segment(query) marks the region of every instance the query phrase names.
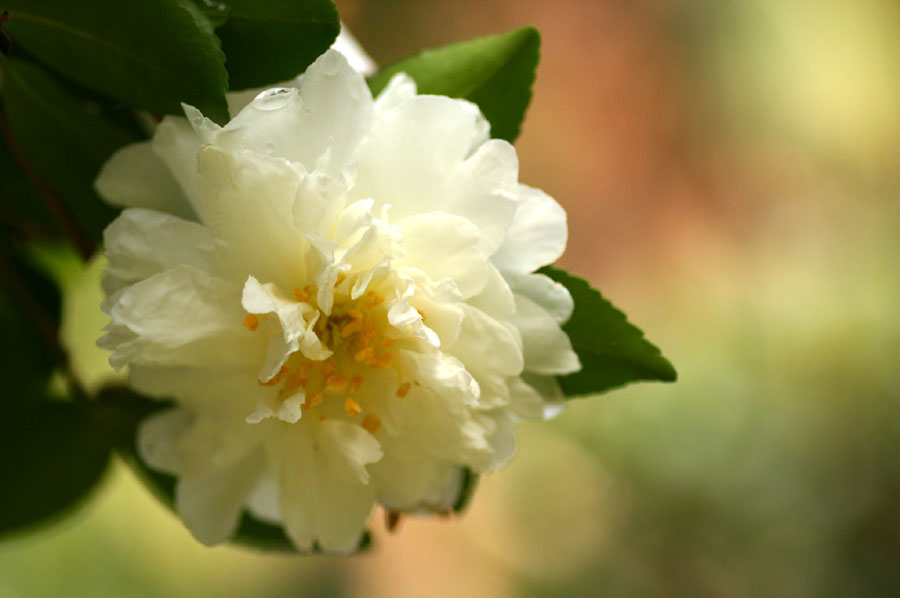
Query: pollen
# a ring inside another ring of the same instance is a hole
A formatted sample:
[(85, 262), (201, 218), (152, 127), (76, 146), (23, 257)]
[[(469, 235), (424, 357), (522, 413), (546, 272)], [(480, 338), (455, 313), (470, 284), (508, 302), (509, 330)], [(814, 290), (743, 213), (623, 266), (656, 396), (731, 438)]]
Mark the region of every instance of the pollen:
[(334, 373), (329, 375), (325, 384), (325, 390), (332, 394), (338, 394), (347, 390), (351, 382), (346, 378), (338, 374)]
[(367, 414), (364, 419), (362, 423), (362, 427), (370, 433), (374, 435), (381, 427), (381, 421), (375, 416), (371, 414)]
[(336, 282), (334, 283), (334, 287), (338, 287), (339, 286), (346, 280), (347, 276), (344, 272), (339, 272), (337, 275)]
[(363, 377), (358, 374), (353, 376), (351, 380), (350, 385), (351, 392), (355, 394), (358, 390), (363, 381)]
[(298, 302), (305, 303), (309, 303), (309, 296), (303, 289), (297, 288), (294, 291), (294, 296)]
[(406, 397), (411, 387), (411, 382), (405, 382), (399, 386), (396, 391), (396, 396), (400, 398)]
[(360, 414), (362, 411), (362, 407), (352, 398), (348, 397), (345, 401), (344, 408), (348, 415), (353, 416)]
[(366, 347), (355, 354), (355, 361), (369, 363), (374, 359), (375, 355), (374, 349), (371, 347)]
[(307, 410), (315, 407), (323, 401), (324, 397), (324, 392), (320, 390), (312, 394), (307, 396), (304, 402), (304, 406)]
[(365, 306), (369, 308), (376, 306), (383, 302), (384, 298), (380, 295), (374, 291), (368, 291), (366, 294)]
[(243, 324), (248, 330), (253, 331), (257, 331), (259, 324), (259, 320), (257, 314), (248, 313), (243, 320)]
[(284, 366), (282, 366), (278, 373), (267, 382), (259, 381), (259, 384), (263, 386), (274, 386), (278, 384), (290, 371)]

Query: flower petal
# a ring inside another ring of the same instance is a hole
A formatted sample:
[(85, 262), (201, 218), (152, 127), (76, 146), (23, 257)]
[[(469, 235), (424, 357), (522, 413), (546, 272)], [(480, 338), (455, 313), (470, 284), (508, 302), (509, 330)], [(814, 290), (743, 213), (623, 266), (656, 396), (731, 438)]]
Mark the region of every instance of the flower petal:
[(103, 166), (95, 182), (97, 193), (111, 204), (120, 207), (137, 207), (155, 210), (190, 220), (196, 220), (196, 215), (179, 185), (162, 160), (157, 157), (151, 142), (141, 142), (125, 146), (117, 151)]
[(546, 375), (558, 375), (571, 373), (581, 369), (581, 364), (571, 345), (570, 339), (548, 312), (526, 297), (517, 294), (516, 298), (516, 312), (513, 319), (522, 336), (525, 371)]
[(567, 223), (565, 210), (552, 198), (542, 191), (520, 184), (520, 203), (509, 231), (498, 251), (492, 257), (492, 262), (502, 271), (528, 273), (557, 260), (563, 253), (567, 240)]
[(526, 297), (548, 312), (553, 319), (561, 325), (568, 321), (574, 309), (574, 302), (568, 290), (562, 285), (554, 281), (545, 275), (536, 273), (532, 274), (524, 274), (516, 272), (506, 272), (505, 277), (510, 287), (514, 293)]

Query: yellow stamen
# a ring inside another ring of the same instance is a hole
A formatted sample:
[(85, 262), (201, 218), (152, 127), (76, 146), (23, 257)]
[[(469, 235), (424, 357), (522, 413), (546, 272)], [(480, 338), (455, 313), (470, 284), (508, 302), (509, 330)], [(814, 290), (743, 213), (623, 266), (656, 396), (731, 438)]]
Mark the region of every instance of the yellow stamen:
[(333, 394), (337, 394), (346, 391), (350, 383), (348, 379), (338, 374), (334, 373), (329, 376), (326, 381), (326, 391)]
[(392, 354), (386, 354), (373, 360), (370, 364), (374, 367), (383, 369), (389, 367), (392, 363)]
[(393, 345), (397, 342), (396, 339), (387, 338), (383, 338), (378, 344), (382, 347), (389, 347)]
[(294, 295), (298, 302), (306, 303), (309, 301), (309, 297), (307, 293), (303, 290), (297, 287), (294, 291)]
[(334, 287), (338, 287), (339, 286), (345, 281), (347, 276), (344, 272), (338, 272), (336, 282), (334, 283)]
[(251, 331), (257, 331), (259, 324), (258, 317), (256, 314), (248, 313), (245, 317), (243, 321), (243, 325)]
[(367, 297), (365, 303), (366, 307), (370, 308), (375, 306), (383, 302), (384, 298), (380, 295), (374, 291), (368, 291), (366, 295)]
[(396, 396), (400, 398), (406, 397), (411, 387), (411, 382), (405, 382), (399, 386), (396, 391)]
[(362, 423), (362, 427), (370, 433), (374, 435), (378, 431), (381, 426), (380, 420), (375, 416), (371, 414), (367, 414), (364, 419)]
[(344, 408), (348, 415), (353, 416), (360, 414), (362, 410), (361, 406), (355, 401), (349, 397), (345, 401)]
[(324, 397), (324, 392), (320, 390), (313, 394), (307, 396), (304, 403), (304, 406), (307, 410), (315, 407), (323, 401)]
[(368, 363), (374, 356), (374, 349), (371, 347), (367, 347), (356, 353), (355, 357), (356, 361), (360, 362), (364, 362)]
[(356, 374), (351, 380), (351, 384), (350, 388), (351, 392), (355, 394), (358, 390), (363, 380), (363, 376)]
[(344, 338), (363, 329), (363, 315), (359, 310), (351, 308), (347, 312), (352, 319), (352, 321), (346, 324), (342, 329), (340, 333)]
[(321, 367), (323, 375), (326, 377), (336, 370), (336, 362), (333, 358), (329, 358), (323, 362)]

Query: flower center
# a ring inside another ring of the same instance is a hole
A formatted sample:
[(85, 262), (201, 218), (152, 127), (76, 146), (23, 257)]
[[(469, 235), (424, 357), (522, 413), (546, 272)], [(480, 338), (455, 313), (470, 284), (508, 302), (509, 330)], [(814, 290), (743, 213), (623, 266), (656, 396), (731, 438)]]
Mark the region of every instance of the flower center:
[[(320, 407), (324, 407), (328, 399), (342, 403), (343, 412), (352, 419), (362, 416), (360, 425), (374, 435), (381, 426), (381, 421), (372, 413), (366, 413), (364, 393), (367, 375), (373, 370), (383, 370), (394, 367), (401, 382), (393, 393), (398, 397), (405, 397), (413, 386), (411, 381), (402, 381), (403, 375), (395, 364), (392, 348), (401, 338), (401, 333), (389, 324), (383, 296), (374, 289), (353, 300), (343, 284), (345, 278), (341, 274), (335, 284), (334, 303), (330, 314), (326, 315), (318, 306), (316, 298), (318, 289), (312, 285), (294, 289), (293, 298), (320, 311), (313, 329), (322, 345), (333, 353), (327, 359), (312, 360), (299, 351), (292, 354), (274, 377), (267, 381), (258, 381), (261, 386), (280, 387), (277, 398), (280, 405), (289, 400), (302, 401), (303, 412), (316, 412), (321, 419), (326, 418)], [(259, 330), (259, 315), (247, 314), (242, 324), (251, 331)]]

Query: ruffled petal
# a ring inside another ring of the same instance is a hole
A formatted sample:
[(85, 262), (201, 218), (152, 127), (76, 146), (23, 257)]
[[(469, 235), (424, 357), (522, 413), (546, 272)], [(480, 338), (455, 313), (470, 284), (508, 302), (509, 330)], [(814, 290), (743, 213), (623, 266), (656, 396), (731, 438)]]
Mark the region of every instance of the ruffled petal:
[(573, 350), (568, 336), (548, 312), (529, 299), (523, 296), (516, 296), (516, 312), (513, 319), (522, 336), (524, 360), (524, 369), (529, 372), (546, 375), (562, 375), (581, 370), (580, 360)]
[(567, 240), (567, 221), (565, 211), (555, 200), (542, 191), (520, 184), (519, 189), (520, 201), (508, 233), (499, 249), (492, 257), (493, 263), (502, 271), (527, 273), (554, 262), (563, 254)]
[(115, 152), (103, 166), (95, 182), (97, 193), (110, 204), (121, 207), (133, 207), (150, 209), (191, 220), (196, 219), (196, 215), (178, 183), (172, 175), (163, 161), (157, 157), (151, 142), (141, 142), (126, 146)]

